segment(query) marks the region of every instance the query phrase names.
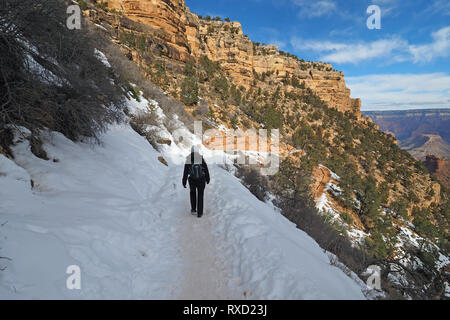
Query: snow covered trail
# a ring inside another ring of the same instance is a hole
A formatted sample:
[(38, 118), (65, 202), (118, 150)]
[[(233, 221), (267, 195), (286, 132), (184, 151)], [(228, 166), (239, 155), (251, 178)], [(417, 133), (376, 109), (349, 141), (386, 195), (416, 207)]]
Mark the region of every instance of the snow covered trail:
[[(214, 299), (240, 298), (237, 294), (230, 291), (224, 264), (217, 255), (211, 224), (207, 217), (199, 219), (189, 213), (189, 191), (181, 186), (183, 167), (170, 162), (169, 169), (157, 160), (159, 155), (146, 140), (138, 135), (127, 124), (113, 127), (103, 136), (103, 145), (76, 144), (54, 132), (45, 145), (48, 155), (57, 162), (41, 160), (32, 155), (27, 141), (18, 142), (14, 149), (16, 163), (0, 155), (0, 223), (6, 223), (0, 229), (1, 237), (1, 255), (13, 259), (0, 261), (0, 267), (6, 267), (6, 271), (0, 272), (0, 298), (14, 299), (29, 298), (68, 299), (72, 298), (91, 299)], [(70, 265), (77, 265), (81, 267), (82, 290), (67, 290), (66, 285), (66, 268)], [(34, 181), (35, 188), (30, 189), (30, 179)]]
[[(208, 212), (213, 209), (209, 201), (205, 199), (204, 215), (200, 220), (196, 215), (192, 215), (190, 211), (189, 188), (185, 189), (180, 185), (184, 166), (173, 164), (168, 172), (160, 194), (165, 193), (168, 197), (162, 197), (156, 202), (156, 206), (166, 208), (166, 214), (171, 217), (172, 225), (175, 227), (182, 261), (181, 275), (177, 283), (178, 290), (173, 298), (191, 300), (244, 299), (243, 291), (236, 285), (232, 286), (229, 280), (231, 271), (227, 269), (228, 264), (222, 260), (217, 249), (218, 246), (212, 232), (213, 231), (211, 217)], [(166, 202), (169, 197), (170, 202)]]
[[(126, 124), (112, 126), (103, 136), (101, 145), (74, 143), (57, 132), (46, 139), (44, 147), (51, 160), (47, 161), (37, 158), (32, 154), (27, 140), (19, 139), (13, 149), (15, 156), (14, 162), (0, 154), (0, 255), (12, 260), (0, 260), (0, 267), (6, 269), (0, 272), (0, 299), (271, 299), (364, 299), (360, 285), (337, 268), (330, 265), (328, 258), (317, 243), (285, 218), (272, 206), (258, 200), (230, 173), (209, 161), (207, 151), (205, 156), (210, 168), (211, 184), (207, 186), (205, 194), (205, 215), (200, 219), (190, 214), (189, 191), (181, 186), (183, 166), (178, 160), (183, 159), (188, 151), (174, 144), (164, 147), (162, 153), (170, 166), (165, 166), (157, 160), (160, 154)], [(81, 268), (81, 290), (68, 290), (66, 268), (75, 264)], [(34, 182), (34, 189), (30, 185), (31, 178)]]

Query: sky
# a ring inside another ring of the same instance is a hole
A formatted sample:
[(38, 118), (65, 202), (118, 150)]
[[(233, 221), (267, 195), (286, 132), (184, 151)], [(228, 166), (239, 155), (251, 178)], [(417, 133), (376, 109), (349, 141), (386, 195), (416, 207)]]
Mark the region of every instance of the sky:
[[(244, 31), (255, 42), (277, 45), (280, 49), (294, 54), (306, 60), (327, 62), (333, 64), (334, 68), (344, 73), (347, 85), (352, 91), (352, 98), (362, 98), (362, 110), (396, 110), (430, 108), (450, 108), (450, 0), (256, 0), (185, 0), (192, 12), (203, 15), (218, 16), (241, 22)], [(366, 13), (370, 5), (377, 5), (380, 9), (380, 29), (369, 29), (366, 22), (371, 19), (373, 11)]]

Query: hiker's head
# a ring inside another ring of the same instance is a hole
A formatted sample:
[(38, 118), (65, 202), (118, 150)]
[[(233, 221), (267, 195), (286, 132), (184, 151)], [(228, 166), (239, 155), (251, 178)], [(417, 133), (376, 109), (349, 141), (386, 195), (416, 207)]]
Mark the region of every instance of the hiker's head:
[(193, 145), (191, 148), (191, 153), (199, 153), (199, 149), (197, 145)]

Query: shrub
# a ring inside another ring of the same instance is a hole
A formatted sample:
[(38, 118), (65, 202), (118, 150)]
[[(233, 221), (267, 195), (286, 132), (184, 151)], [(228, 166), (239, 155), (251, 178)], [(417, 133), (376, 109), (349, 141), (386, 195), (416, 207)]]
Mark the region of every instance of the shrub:
[(108, 40), (97, 42), (97, 46), (107, 55), (108, 59), (114, 70), (118, 78), (118, 83), (131, 83), (136, 84), (136, 87), (142, 90), (143, 96), (157, 101), (167, 117), (165, 118), (164, 123), (169, 130), (177, 130), (175, 129), (171, 120), (175, 114), (187, 127), (193, 130), (193, 118), (187, 113), (183, 104), (168, 96), (155, 84), (147, 80), (145, 76), (141, 72), (139, 66), (135, 63), (131, 61), (125, 56), (117, 45)]
[(421, 235), (432, 239), (439, 235), (438, 229), (436, 227), (430, 220), (431, 213), (429, 209), (421, 209), (417, 207), (414, 207), (412, 215), (414, 216), (413, 222), (415, 229), (416, 232)]
[(346, 223), (351, 225), (353, 222), (353, 220), (351, 216), (346, 212), (342, 212), (340, 215), (341, 217)]
[(108, 68), (94, 56), (94, 51), (99, 35), (91, 32), (87, 25), (76, 31), (69, 30), (63, 22), (67, 18), (65, 2), (57, 0), (47, 0), (44, 5), (36, 5), (35, 0), (12, 0), (4, 3), (0, 8), (0, 87), (5, 89), (0, 92), (0, 130), (7, 125), (19, 125), (29, 128), (35, 135), (41, 129), (46, 128), (60, 132), (72, 140), (77, 140), (84, 136), (95, 137), (111, 122), (120, 120), (121, 116), (120, 109), (123, 103), (123, 95), (118, 86), (110, 82), (114, 76)]
[(136, 87), (132, 85), (129, 83), (127, 87), (129, 93), (130, 91), (132, 98), (139, 102), (141, 102), (140, 95), (141, 97), (141, 93), (140, 90)]
[(199, 88), (198, 87), (197, 80), (192, 76), (187, 76), (183, 82), (181, 88), (181, 99), (184, 104), (188, 105), (188, 106), (197, 104), (199, 100), (198, 93)]
[(95, 4), (97, 8), (107, 11), (108, 9), (108, 2), (99, 1), (98, 0)]
[(266, 196), (267, 180), (266, 178), (262, 176), (258, 170), (252, 167), (243, 166), (239, 166), (237, 172), (237, 176), (242, 179), (244, 185), (248, 188), (251, 193), (261, 201), (265, 201)]
[(136, 36), (131, 32), (121, 31), (119, 35), (119, 40), (126, 45), (131, 48), (134, 48), (136, 45)]
[(262, 121), (265, 125), (266, 129), (282, 129), (283, 123), (283, 115), (277, 110), (269, 105), (265, 105), (262, 111)]
[(223, 101), (226, 101), (228, 97), (229, 90), (229, 86), (228, 81), (224, 75), (219, 76), (221, 77), (217, 77), (213, 80), (212, 85), (216, 93), (217, 92), (218, 93)]
[(184, 70), (184, 75), (190, 77), (194, 77), (196, 76), (196, 72), (195, 67), (193, 63), (193, 62), (190, 61), (186, 63)]
[(85, 1), (81, 0), (79, 0), (78, 3), (81, 9), (81, 10), (85, 10), (89, 9), (89, 8)]
[(145, 51), (147, 46), (147, 41), (144, 35), (141, 35), (136, 42), (137, 42), (136, 45), (137, 48), (141, 53)]
[(230, 121), (231, 126), (233, 129), (237, 129), (237, 128), (239, 121), (237, 116), (236, 114), (234, 115), (233, 116)]
[(234, 104), (236, 105), (240, 105), (242, 101), (242, 95), (240, 91), (240, 90), (237, 89), (235, 85), (232, 85), (230, 89), (230, 94)]
[(206, 72), (207, 77), (206, 81), (207, 80), (213, 77), (216, 72), (220, 70), (219, 64), (216, 62), (211, 61), (207, 56), (202, 56), (199, 61), (199, 62), (201, 66)]

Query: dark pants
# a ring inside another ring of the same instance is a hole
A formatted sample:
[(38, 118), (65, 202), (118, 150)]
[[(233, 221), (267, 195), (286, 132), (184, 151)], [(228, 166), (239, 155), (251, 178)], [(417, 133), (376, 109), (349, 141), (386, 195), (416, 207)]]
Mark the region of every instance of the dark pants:
[(191, 208), (193, 210), (197, 209), (198, 216), (202, 216), (203, 214), (203, 200), (204, 196), (205, 182), (203, 181), (195, 181), (191, 179), (189, 179), (190, 192), (190, 196)]

